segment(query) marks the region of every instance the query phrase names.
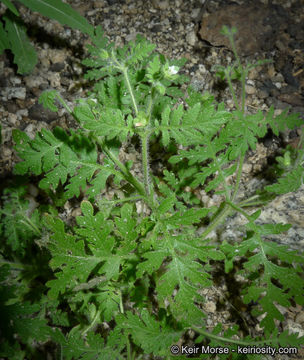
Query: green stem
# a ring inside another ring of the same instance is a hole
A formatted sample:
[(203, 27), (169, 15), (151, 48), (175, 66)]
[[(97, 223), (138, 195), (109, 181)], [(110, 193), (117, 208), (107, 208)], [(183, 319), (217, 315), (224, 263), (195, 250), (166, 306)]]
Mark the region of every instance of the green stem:
[(201, 235), (204, 240), (209, 234), (211, 232), (228, 216), (231, 211), (231, 210), (227, 204), (224, 204), (224, 206), (210, 223), (205, 230)]
[(119, 62), (116, 57), (115, 54), (114, 50), (113, 49), (111, 54), (113, 60), (115, 64), (115, 67), (121, 71), (124, 76), (128, 90), (130, 94), (132, 101), (135, 113), (136, 116), (138, 113), (138, 108), (134, 94), (131, 84), (129, 80), (128, 72), (128, 68)]
[(148, 134), (145, 132), (144, 131), (141, 135), (141, 145), (142, 157), (142, 164), (144, 181), (144, 185), (147, 196), (151, 195), (150, 194), (149, 173), (149, 168), (148, 149), (149, 145), (148, 138)]
[(122, 72), (125, 78), (128, 90), (131, 96), (132, 101), (135, 113), (136, 116), (138, 113), (138, 107), (135, 98), (133, 90), (129, 80), (128, 71), (127, 73), (127, 68), (123, 67), (122, 70)]
[(240, 108), (238, 103), (236, 94), (233, 88), (232, 82), (231, 80), (230, 73), (227, 71), (225, 71), (225, 75), (228, 83), (229, 88), (233, 98), (233, 101), (235, 105), (237, 110), (240, 111)]
[(126, 202), (138, 201), (143, 199), (143, 197), (141, 196), (130, 196), (132, 197), (127, 197), (122, 199), (114, 200), (98, 201), (98, 204), (102, 205), (104, 204), (106, 205), (110, 203), (114, 205)]
[(41, 233), (40, 229), (28, 218), (26, 217), (23, 218), (25, 219), (20, 221), (20, 222), (29, 227), (38, 235), (42, 234)]
[(202, 329), (192, 326), (191, 329), (209, 338), (219, 341), (219, 342), (228, 343), (244, 346), (252, 346), (265, 345), (267, 342), (265, 340), (257, 341), (252, 341), (254, 342), (247, 341), (237, 340), (220, 336), (216, 335)]
[(132, 360), (132, 356), (131, 347), (129, 339), (129, 338), (128, 334), (126, 337), (127, 339), (126, 343), (127, 341), (127, 360)]
[(241, 82), (241, 87), (242, 85), (241, 92), (241, 111), (243, 115), (245, 112), (245, 103), (246, 95), (245, 86), (247, 74), (248, 71), (247, 68), (246, 69), (242, 69)]
[(237, 173), (236, 182), (233, 194), (231, 200), (232, 201), (234, 201), (237, 195), (239, 188), (242, 172), (244, 160), (245, 159), (245, 155), (240, 155), (238, 162), (238, 169)]
[(302, 153), (301, 150), (302, 149), (304, 142), (304, 128), (302, 125), (301, 129), (301, 133), (299, 142), (297, 148), (298, 146), (298, 154), (294, 164), (294, 169), (299, 165), (302, 163), (304, 155), (304, 150)]
[(0, 265), (5, 264), (9, 265), (10, 267), (15, 269), (16, 270), (23, 270), (25, 268), (29, 267), (29, 265), (24, 264), (16, 262), (12, 262), (2, 259), (0, 259)]
[(95, 315), (93, 320), (90, 325), (85, 328), (82, 332), (81, 335), (82, 337), (85, 336), (88, 331), (93, 328), (99, 319), (101, 313), (100, 310), (98, 310)]
[(101, 146), (102, 150), (107, 156), (119, 169), (121, 173), (125, 179), (127, 181), (134, 186), (141, 196), (142, 195), (146, 199), (146, 195), (145, 190), (143, 186), (130, 172), (124, 164), (120, 162), (118, 158), (115, 155), (107, 146), (104, 141), (100, 141), (99, 139), (96, 139), (99, 145)]
[(238, 212), (242, 214), (245, 218), (246, 217), (247, 220), (251, 221), (250, 215), (249, 215), (243, 210), (235, 204), (228, 200), (226, 200), (226, 202), (227, 204)]
[(122, 294), (120, 290), (120, 295), (119, 300), (120, 298), (119, 302), (120, 300), (119, 305), (120, 311), (123, 315), (124, 314), (124, 310), (122, 298)]
[(57, 93), (56, 93), (58, 101), (60, 102), (69, 113), (70, 114), (72, 115), (73, 111), (72, 110), (61, 96)]
[(226, 178), (224, 175), (221, 165), (218, 164), (218, 158), (216, 155), (216, 151), (215, 153), (214, 148), (212, 143), (213, 142), (208, 139), (208, 146), (211, 151), (213, 155), (212, 155), (214, 163), (215, 163), (218, 170), (219, 176), (221, 177), (223, 186), (224, 186), (225, 192), (227, 198), (230, 198), (230, 192), (229, 188), (227, 184)]

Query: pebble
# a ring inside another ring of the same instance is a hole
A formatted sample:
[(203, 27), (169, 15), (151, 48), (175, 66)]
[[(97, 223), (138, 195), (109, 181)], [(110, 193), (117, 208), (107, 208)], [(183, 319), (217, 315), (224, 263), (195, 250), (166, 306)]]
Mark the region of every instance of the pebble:
[(273, 64), (270, 64), (268, 67), (268, 71), (267, 71), (270, 78), (273, 78), (275, 76), (276, 72)]
[(38, 196), (39, 192), (38, 188), (35, 185), (31, 184), (29, 186), (29, 191), (30, 195), (34, 197), (35, 199)]
[(243, 172), (249, 174), (252, 170), (252, 164), (244, 163), (243, 168)]
[(9, 112), (8, 117), (9, 123), (14, 126), (16, 126), (16, 125), (18, 121), (18, 116), (16, 114), (10, 113)]
[(252, 95), (256, 93), (256, 88), (254, 86), (250, 85), (245, 85), (245, 90), (248, 95)]
[(6, 147), (5, 147), (4, 146), (3, 151), (2, 153), (4, 158), (10, 158), (12, 155), (12, 150), (10, 148)]
[(57, 62), (53, 64), (50, 67), (50, 71), (57, 72), (58, 72), (62, 71), (65, 67), (65, 63), (63, 62)]
[(55, 120), (58, 116), (55, 112), (53, 112), (48, 109), (44, 108), (42, 104), (35, 103), (28, 111), (28, 115), (31, 119), (43, 121), (49, 123)]
[(192, 19), (197, 19), (200, 13), (201, 9), (202, 8), (194, 8), (191, 12), (190, 16), (191, 16)]
[(60, 74), (59, 73), (49, 72), (47, 74), (47, 80), (49, 81), (52, 88), (60, 88), (61, 84)]
[(28, 109), (21, 109), (16, 112), (17, 117), (21, 118), (22, 117), (28, 117)]
[(303, 311), (299, 313), (298, 313), (295, 320), (297, 323), (304, 324), (304, 313)]
[(24, 87), (16, 87), (10, 88), (12, 87), (6, 87), (2, 92), (2, 98), (4, 101), (12, 99), (17, 99), (24, 100), (26, 97), (26, 88)]
[(270, 93), (266, 90), (262, 89), (258, 89), (257, 94), (257, 95), (260, 99), (264, 99), (268, 98), (269, 94)]
[(36, 138), (35, 137), (35, 131), (34, 124), (30, 123), (24, 130), (25, 133), (32, 139)]
[(24, 79), (25, 83), (28, 88), (38, 88), (43, 82), (44, 81), (42, 77), (38, 76), (31, 75), (24, 77)]
[(216, 311), (216, 304), (214, 302), (208, 301), (210, 302), (206, 302), (204, 305), (204, 308), (206, 312), (213, 313)]
[(59, 49), (52, 50), (54, 49), (49, 49), (49, 55), (48, 53), (51, 63), (61, 63), (66, 61), (67, 55), (66, 51), (58, 50)]
[(193, 31), (189, 32), (186, 36), (186, 40), (187, 42), (190, 46), (194, 46), (195, 45), (197, 41), (197, 37), (195, 32)]
[(21, 79), (17, 77), (13, 77), (9, 79), (11, 80), (10, 81), (13, 86), (21, 84)]
[(161, 0), (163, 1), (157, 0), (152, 0), (152, 4), (154, 8), (162, 10), (166, 10), (168, 8), (169, 4), (168, 0)]

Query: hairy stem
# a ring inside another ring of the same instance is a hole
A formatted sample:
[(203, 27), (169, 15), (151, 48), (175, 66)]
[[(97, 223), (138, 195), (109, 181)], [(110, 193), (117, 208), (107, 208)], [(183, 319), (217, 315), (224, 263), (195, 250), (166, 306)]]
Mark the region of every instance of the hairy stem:
[(141, 144), (142, 144), (141, 148), (142, 152), (142, 163), (144, 182), (145, 190), (148, 197), (150, 195), (149, 176), (149, 168), (148, 149), (149, 145), (148, 140), (148, 134), (144, 132), (141, 136)]
[(122, 72), (124, 76), (128, 90), (130, 94), (132, 101), (134, 110), (136, 116), (138, 113), (138, 108), (134, 94), (131, 84), (129, 80), (128, 71), (127, 73), (127, 68), (123, 67), (122, 70)]
[(224, 205), (222, 208), (209, 224), (205, 230), (201, 235), (204, 240), (221, 222), (225, 220), (226, 217), (230, 214), (231, 210), (227, 204), (224, 204)]
[(126, 180), (133, 185), (140, 194), (140, 195), (145, 196), (145, 192), (142, 184), (134, 177), (133, 176), (124, 164), (120, 162), (118, 158), (115, 155), (108, 147), (105, 143), (106, 142), (99, 142), (100, 145), (103, 151), (107, 156), (119, 169), (121, 173)]
[(266, 340), (256, 341), (250, 342), (252, 341), (247, 341), (237, 340), (220, 336), (216, 335), (202, 329), (192, 326), (191, 329), (209, 338), (219, 341), (219, 342), (228, 343), (244, 346), (253, 346), (264, 345), (266, 344)]
[(238, 169), (236, 178), (236, 182), (233, 194), (231, 198), (231, 201), (234, 201), (237, 195), (239, 188), (242, 172), (243, 166), (245, 155), (241, 155), (239, 158), (238, 163)]
[(235, 204), (228, 200), (227, 199), (226, 203), (235, 210), (240, 213), (249, 221), (251, 221), (250, 215), (248, 214), (243, 210)]
[(95, 325), (98, 321), (100, 317), (101, 312), (102, 311), (98, 310), (95, 315), (94, 318), (90, 324), (82, 331), (81, 336), (84, 337), (88, 331), (90, 331)]

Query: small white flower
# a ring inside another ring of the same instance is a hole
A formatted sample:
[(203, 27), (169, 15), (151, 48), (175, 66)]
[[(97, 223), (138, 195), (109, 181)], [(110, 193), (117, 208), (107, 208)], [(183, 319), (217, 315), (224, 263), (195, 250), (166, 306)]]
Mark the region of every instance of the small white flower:
[(173, 65), (174, 66), (169, 66), (168, 71), (168, 72), (170, 75), (174, 75), (178, 73), (179, 69), (178, 67)]

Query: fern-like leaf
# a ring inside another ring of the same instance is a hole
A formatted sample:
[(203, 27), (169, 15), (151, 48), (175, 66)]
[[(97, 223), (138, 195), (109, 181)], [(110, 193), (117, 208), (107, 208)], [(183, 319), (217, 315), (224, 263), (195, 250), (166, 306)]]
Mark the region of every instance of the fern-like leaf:
[[(40, 181), (39, 186), (43, 189), (57, 188), (60, 183), (65, 186), (66, 191), (65, 195), (67, 199), (75, 196), (79, 196), (80, 190), (87, 191), (88, 195), (94, 196), (100, 192), (105, 186), (106, 179), (112, 174), (116, 174), (118, 181), (122, 178), (111, 161), (107, 161), (102, 165), (98, 164), (97, 159), (97, 150), (88, 143), (79, 150), (73, 147), (74, 141), (72, 138), (72, 145), (68, 136), (64, 133), (52, 133), (47, 130), (43, 130), (32, 140), (25, 134), (15, 129), (13, 135), (16, 145), (16, 149), (19, 155), (24, 161), (17, 164), (15, 168), (15, 173), (22, 175), (26, 173), (31, 173), (35, 175), (39, 175), (45, 172), (45, 177)], [(87, 189), (88, 183), (91, 183), (91, 187)]]
[(179, 105), (176, 110), (171, 111), (170, 107), (168, 106), (163, 110), (160, 124), (156, 119), (155, 122), (155, 129), (156, 133), (162, 132), (162, 141), (165, 147), (169, 144), (170, 139), (174, 139), (178, 144), (185, 145), (196, 145), (204, 142), (204, 134), (213, 134), (217, 131), (219, 126), (227, 122), (231, 115), (223, 110), (221, 111), (216, 111), (213, 105), (209, 104), (208, 106), (202, 107), (200, 103), (196, 103), (185, 112), (182, 105)]
[(178, 340), (182, 333), (181, 331), (172, 329), (163, 321), (158, 321), (153, 317), (149, 313), (146, 309), (142, 309), (140, 317), (128, 311), (125, 315), (121, 315), (117, 317), (118, 327), (130, 333), (135, 344), (141, 347), (148, 354), (152, 353), (161, 356), (169, 355), (170, 346)]
[[(177, 235), (166, 229), (180, 228), (181, 225), (190, 225), (196, 222), (209, 211), (205, 209), (198, 210), (193, 209), (178, 213), (168, 218), (162, 219), (163, 227), (160, 231), (164, 234), (160, 242), (157, 238), (151, 239), (152, 250), (142, 254), (146, 260), (138, 265), (137, 276), (142, 276), (145, 272), (150, 274), (158, 269), (165, 260), (169, 258), (165, 273), (157, 279), (156, 285), (156, 289), (160, 303), (163, 307), (166, 300), (169, 302), (171, 311), (177, 319), (187, 324), (199, 322), (204, 315), (196, 306), (194, 302), (203, 300), (198, 294), (199, 288), (211, 285), (210, 277), (202, 265), (197, 261), (198, 259), (206, 263), (211, 259), (222, 259), (223, 255), (220, 251), (216, 251), (212, 248), (194, 237), (190, 229), (187, 237), (186, 227), (183, 235)], [(175, 289), (178, 289), (174, 298), (171, 297)]]
[(55, 273), (57, 279), (48, 281), (47, 285), (50, 289), (48, 293), (49, 297), (55, 299), (58, 297), (59, 293), (64, 293), (67, 288), (71, 288), (77, 284), (77, 281), (81, 282), (85, 282), (96, 265), (102, 262), (106, 257), (92, 256), (86, 253), (84, 240), (79, 240), (73, 235), (65, 233), (64, 229), (64, 225), (62, 221), (58, 219), (54, 219), (49, 216), (47, 216), (46, 224), (53, 234), (49, 240), (49, 249), (52, 255), (52, 260), (50, 261), (50, 265), (53, 270), (58, 272)]
[(7, 188), (4, 192), (4, 196), (2, 197), (3, 205), (0, 209), (0, 217), (1, 221), (0, 228), (0, 233), (6, 241), (6, 244), (10, 246), (12, 251), (20, 255), (24, 255), (24, 251), (30, 240), (31, 240), (40, 235), (40, 217), (37, 209), (30, 212), (29, 201), (24, 199), (26, 189), (23, 185), (15, 188)]
[(125, 120), (123, 115), (121, 111), (113, 108), (105, 109), (98, 105), (93, 109), (89, 104), (84, 104), (86, 105), (81, 105), (74, 108), (74, 114), (77, 119), (85, 130), (93, 131), (98, 136), (102, 136), (107, 138), (107, 140), (111, 140), (117, 138), (121, 141), (125, 141), (128, 137), (133, 135), (132, 127), (133, 123), (132, 117), (130, 116)]
[(276, 194), (285, 194), (289, 192), (293, 192), (298, 190), (304, 182), (303, 177), (304, 179), (304, 170), (303, 166), (299, 165), (296, 168), (289, 172), (285, 174), (284, 175), (283, 177), (279, 178), (277, 183), (265, 187), (266, 191), (275, 193)]
[(15, 294), (17, 286), (11, 286), (11, 279), (8, 281), (10, 277), (10, 270), (8, 265), (0, 265), (0, 306), (1, 316), (0, 329), (2, 338), (0, 345), (0, 354), (6, 357), (9, 352), (7, 345), (18, 348), (20, 347), (16, 345), (16, 338), (18, 338), (19, 342), (26, 345), (31, 343), (33, 341), (47, 341), (52, 333), (51, 328), (47, 325), (47, 321), (39, 316), (39, 312), (41, 308), (39, 303), (31, 304), (28, 300), (21, 303), (19, 297)]
[(272, 105), (266, 116), (265, 122), (269, 125), (276, 136), (278, 136), (280, 132), (282, 132), (289, 128), (291, 130), (302, 125), (303, 125), (303, 120), (297, 113), (289, 114), (288, 113), (288, 109), (286, 109), (280, 114), (276, 116), (274, 116), (274, 108)]
[[(250, 221), (246, 226), (248, 231), (248, 236), (239, 246), (231, 247), (225, 243), (222, 248), (229, 253), (231, 258), (236, 254), (241, 256), (246, 254), (248, 259), (244, 266), (245, 270), (243, 275), (249, 272), (248, 278), (251, 279), (249, 287), (244, 292), (244, 299), (245, 303), (253, 302), (259, 301), (261, 308), (254, 311), (255, 316), (263, 314), (265, 316), (261, 322), (261, 326), (264, 327), (266, 334), (271, 334), (275, 328), (274, 318), (283, 321), (284, 317), (277, 308), (276, 303), (284, 307), (290, 306), (290, 297), (303, 306), (303, 299), (301, 295), (304, 290), (304, 281), (300, 274), (303, 272), (304, 257), (294, 251), (288, 250), (288, 246), (281, 246), (274, 243), (263, 240), (263, 237), (272, 234), (277, 234), (290, 229), (289, 225), (276, 224), (276, 225), (271, 224), (257, 225)], [(261, 277), (257, 278), (249, 275), (260, 271), (262, 271)]]
[(70, 334), (66, 337), (59, 331), (53, 334), (54, 341), (61, 345), (62, 355), (66, 360), (72, 360), (76, 359), (81, 360), (90, 360), (99, 359), (110, 360), (114, 359), (123, 360), (126, 358), (121, 354), (126, 342), (125, 336), (119, 331), (115, 329), (109, 333), (106, 344), (100, 334), (95, 334), (91, 331), (87, 333), (85, 339), (77, 328), (75, 332), (72, 330)]

